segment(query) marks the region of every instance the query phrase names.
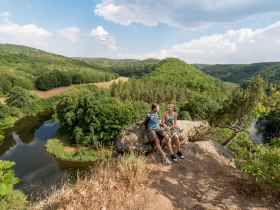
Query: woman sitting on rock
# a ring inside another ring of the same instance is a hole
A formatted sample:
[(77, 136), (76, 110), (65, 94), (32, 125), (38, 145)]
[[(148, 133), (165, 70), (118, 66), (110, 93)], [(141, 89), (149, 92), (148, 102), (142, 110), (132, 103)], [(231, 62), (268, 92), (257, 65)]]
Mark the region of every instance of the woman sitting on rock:
[(175, 130), (175, 128), (177, 120), (177, 113), (173, 111), (174, 107), (174, 105), (172, 104), (168, 104), (167, 109), (167, 111), (163, 114), (161, 122), (164, 130), (170, 137), (171, 138), (169, 142), (168, 140), (168, 145), (171, 155), (171, 159), (175, 162), (177, 162), (178, 161), (175, 155), (174, 155), (171, 143), (172, 139), (175, 141), (177, 149), (177, 155), (182, 159), (184, 159), (184, 156), (180, 150), (180, 143), (178, 135)]

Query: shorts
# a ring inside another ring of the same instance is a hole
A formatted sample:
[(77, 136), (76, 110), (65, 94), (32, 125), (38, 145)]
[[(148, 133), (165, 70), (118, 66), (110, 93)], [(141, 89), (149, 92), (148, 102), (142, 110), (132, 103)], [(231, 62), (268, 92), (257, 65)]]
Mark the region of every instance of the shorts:
[(171, 128), (171, 130), (170, 134), (164, 126), (163, 130), (172, 138), (177, 135), (178, 135), (174, 128)]
[(154, 140), (158, 139), (160, 140), (164, 138), (164, 134), (165, 132), (161, 129), (157, 129), (153, 130), (149, 130), (148, 132), (148, 136), (151, 142), (152, 141), (156, 141)]

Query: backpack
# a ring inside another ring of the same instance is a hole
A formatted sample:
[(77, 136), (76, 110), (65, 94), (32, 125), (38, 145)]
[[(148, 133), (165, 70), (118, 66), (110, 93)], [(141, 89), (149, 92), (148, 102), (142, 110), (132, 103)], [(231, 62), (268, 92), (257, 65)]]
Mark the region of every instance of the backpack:
[(150, 114), (152, 113), (149, 113), (148, 117), (149, 115), (149, 117), (146, 121), (145, 119), (144, 126), (148, 131), (148, 125), (150, 120)]

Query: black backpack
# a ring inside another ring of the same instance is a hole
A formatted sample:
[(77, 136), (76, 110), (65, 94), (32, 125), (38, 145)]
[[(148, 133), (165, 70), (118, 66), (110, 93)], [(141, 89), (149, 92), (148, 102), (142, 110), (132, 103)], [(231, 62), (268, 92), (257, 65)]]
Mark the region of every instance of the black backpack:
[(149, 114), (149, 118), (145, 120), (144, 125), (146, 129), (148, 129), (148, 125), (150, 120), (150, 114), (152, 113), (147, 113)]

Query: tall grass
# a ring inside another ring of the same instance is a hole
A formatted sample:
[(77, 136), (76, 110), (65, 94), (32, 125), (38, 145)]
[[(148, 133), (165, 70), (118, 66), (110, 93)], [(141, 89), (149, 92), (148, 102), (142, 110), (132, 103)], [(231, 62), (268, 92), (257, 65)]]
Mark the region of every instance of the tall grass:
[(39, 204), (33, 208), (36, 209), (101, 209), (127, 209), (131, 198), (136, 189), (147, 180), (148, 175), (145, 158), (141, 156), (137, 156), (132, 153), (119, 158), (107, 160), (97, 167), (93, 168), (85, 178), (78, 177), (77, 181), (74, 185), (66, 184), (63, 187), (48, 198), (38, 203)]

